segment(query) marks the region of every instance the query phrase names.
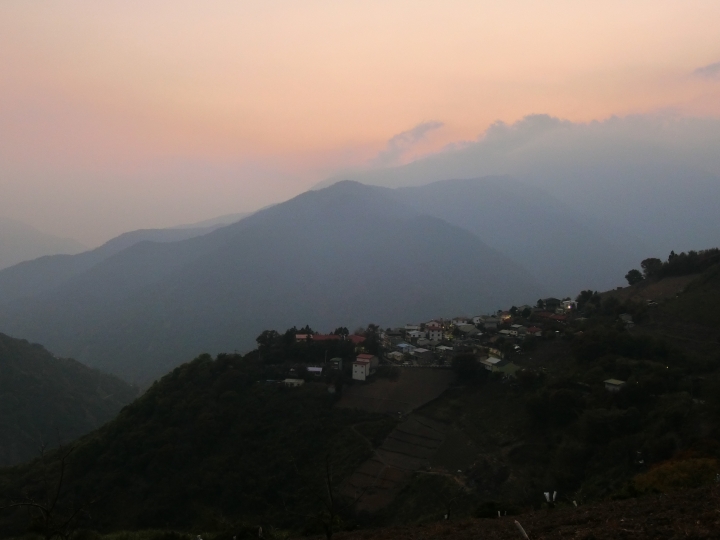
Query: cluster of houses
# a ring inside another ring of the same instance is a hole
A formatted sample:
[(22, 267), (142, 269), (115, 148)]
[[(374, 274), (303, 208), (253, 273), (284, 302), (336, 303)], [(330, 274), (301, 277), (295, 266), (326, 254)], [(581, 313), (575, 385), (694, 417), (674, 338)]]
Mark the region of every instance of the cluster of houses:
[[(581, 320), (577, 312), (577, 302), (548, 298), (539, 301), (537, 306), (526, 305), (492, 314), (472, 317), (457, 317), (451, 320), (435, 319), (419, 324), (408, 324), (403, 327), (385, 329), (380, 335), (384, 351), (382, 360), (393, 365), (405, 367), (428, 367), (449, 368), (455, 355), (463, 353), (473, 353), (484, 369), (513, 378), (520, 367), (507, 358), (505, 352), (511, 347), (516, 352), (522, 352), (522, 342), (529, 337), (540, 337), (549, 332), (556, 332), (571, 320)], [(363, 382), (376, 372), (380, 362), (379, 357), (362, 351), (366, 337), (354, 335), (297, 334), (296, 341), (307, 341), (351, 340), (356, 346), (357, 355), (352, 363), (352, 379)], [(325, 369), (342, 371), (344, 361), (340, 358), (332, 358), (324, 366), (310, 366), (306, 368), (309, 376), (320, 377)], [(606, 390), (616, 392), (624, 385), (623, 381), (612, 379), (605, 381)], [(288, 386), (299, 386), (305, 382), (299, 378), (287, 378), (283, 383)], [(628, 329), (633, 327), (632, 316), (621, 314), (620, 319)]]
[[(365, 353), (359, 353), (351, 364), (353, 380), (364, 381), (376, 372), (380, 362), (378, 356)], [(325, 367), (319, 366), (307, 366), (305, 369), (309, 378), (320, 378), (325, 370), (338, 371), (342, 371), (343, 367), (343, 358), (336, 357), (329, 360)], [(280, 381), (268, 381), (266, 382), (279, 383), (289, 387), (298, 387), (305, 384), (305, 379), (297, 377), (295, 372), (295, 376), (289, 377)], [(291, 374), (297, 370), (291, 368)]]
[(577, 305), (575, 301), (549, 298), (538, 302), (537, 306), (526, 305), (488, 315), (481, 315), (473, 317), (457, 317), (451, 320), (437, 319), (419, 324), (408, 324), (400, 328), (387, 329), (382, 336), (388, 361), (397, 365), (443, 367), (449, 366), (455, 354), (462, 352), (472, 352), (478, 355), (481, 365), (490, 371), (503, 373), (513, 377), (519, 367), (503, 358), (499, 345), (503, 343), (510, 343), (516, 351), (521, 351), (521, 342), (529, 336), (541, 337), (543, 332), (554, 331), (560, 325), (564, 325), (577, 313)]
[[(356, 350), (361, 350), (366, 337), (354, 334), (308, 334), (295, 334), (295, 342), (314, 342), (347, 341), (355, 345)], [(379, 357), (361, 352), (352, 363), (352, 379), (364, 381), (371, 375), (375, 373), (379, 365)], [(343, 371), (343, 358), (336, 357), (327, 361), (324, 366), (318, 365), (303, 366), (309, 379), (320, 378), (327, 371)], [(283, 384), (288, 387), (298, 387), (305, 384), (305, 379), (299, 377), (296, 368), (290, 368), (290, 377), (283, 380), (266, 382)]]

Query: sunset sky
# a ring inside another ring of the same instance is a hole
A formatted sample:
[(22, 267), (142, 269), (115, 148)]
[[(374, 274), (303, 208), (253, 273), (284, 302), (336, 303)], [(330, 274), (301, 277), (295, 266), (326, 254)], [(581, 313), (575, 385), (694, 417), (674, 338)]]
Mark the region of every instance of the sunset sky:
[(401, 164), (457, 141), (475, 140), (496, 120), (512, 123), (531, 113), (543, 113), (577, 122), (636, 114), (666, 114), (720, 117), (720, 3), (716, 0), (604, 0), (409, 1), (164, 0), (79, 1), (3, 0), (0, 13), (0, 214), (93, 246), (129, 229), (169, 226), (257, 208), (296, 195), (343, 169)]

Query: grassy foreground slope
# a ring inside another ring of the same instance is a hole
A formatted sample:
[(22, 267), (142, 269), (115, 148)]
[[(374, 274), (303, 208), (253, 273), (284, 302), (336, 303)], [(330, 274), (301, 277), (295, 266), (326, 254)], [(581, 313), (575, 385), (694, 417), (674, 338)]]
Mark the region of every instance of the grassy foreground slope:
[(37, 458), (41, 442), (51, 447), (58, 443), (58, 439), (67, 442), (101, 426), (115, 416), (123, 406), (136, 397), (137, 390), (119, 379), (87, 367), (71, 359), (56, 358), (41, 346), (0, 334), (0, 466), (6, 466)]

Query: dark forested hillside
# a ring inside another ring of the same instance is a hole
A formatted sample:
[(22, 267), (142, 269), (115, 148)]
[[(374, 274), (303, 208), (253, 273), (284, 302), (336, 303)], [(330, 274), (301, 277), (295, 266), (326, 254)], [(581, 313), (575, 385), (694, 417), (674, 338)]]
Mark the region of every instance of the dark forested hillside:
[[(291, 388), (264, 382), (277, 376), (276, 369), (255, 357), (222, 356), (215, 360), (206, 355), (176, 369), (151, 387), (143, 396), (122, 411), (116, 420), (78, 442), (69, 462), (70, 466), (65, 487), (71, 495), (60, 504), (99, 499), (92, 510), (93, 520), (85, 525), (102, 529), (162, 527), (188, 528), (197, 527), (212, 530), (246, 525), (302, 526), (307, 520), (302, 515), (312, 515), (322, 509), (315, 495), (325, 491), (325, 460), (329, 456), (334, 478), (333, 489), (370, 453), (367, 442), (355, 427), (387, 423), (381, 416), (332, 407), (335, 399), (322, 384)], [(36, 462), (2, 472), (2, 497), (17, 496), (19, 485), (29, 493), (42, 492), (40, 463)], [(19, 515), (6, 512), (0, 516), (0, 530), (20, 532), (26, 524), (17, 521)]]
[(5, 466), (36, 458), (41, 444), (45, 443), (50, 447), (56, 446), (59, 440), (68, 442), (100, 426), (115, 416), (121, 408), (135, 398), (137, 390), (115, 377), (98, 372), (70, 359), (56, 358), (41, 346), (32, 344), (0, 334), (0, 465)]
[(5, 304), (0, 319), (0, 329), (40, 341), (54, 350), (133, 381), (149, 382), (171, 369), (179, 360), (204, 352), (214, 353), (252, 348), (256, 336), (266, 328), (282, 328), (306, 324), (325, 331), (340, 325), (352, 328), (372, 321), (386, 326), (402, 321), (489, 311), (542, 294), (542, 288), (523, 268), (483, 243), (476, 235), (436, 218), (425, 216), (398, 201), (390, 190), (342, 182), (324, 190), (307, 193), (201, 237), (170, 243), (142, 242), (120, 252), (53, 289), (32, 297)]

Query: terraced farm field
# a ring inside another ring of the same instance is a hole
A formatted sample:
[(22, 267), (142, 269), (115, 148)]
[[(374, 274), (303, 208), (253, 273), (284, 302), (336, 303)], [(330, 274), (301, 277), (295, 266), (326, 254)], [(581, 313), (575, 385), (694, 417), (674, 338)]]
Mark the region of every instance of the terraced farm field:
[(454, 371), (444, 369), (422, 368), (400, 368), (400, 375), (396, 381), (385, 379), (379, 379), (373, 382), (363, 383), (357, 383), (344, 389), (342, 398), (338, 401), (338, 406), (374, 412), (395, 414), (400, 413), (407, 414), (441, 395), (455, 379)]
[(407, 419), (396, 427), (374, 453), (372, 457), (358, 468), (348, 480), (345, 487), (345, 494), (351, 497), (363, 492), (362, 498), (356, 506), (357, 510), (375, 511), (391, 503), (399, 491), (409, 480), (414, 471), (428, 469), (432, 458), (445, 440), (446, 426), (417, 414), (411, 414)]
[(398, 493), (407, 483), (414, 472), (421, 470), (430, 472), (431, 461), (446, 440), (447, 426), (413, 411), (439, 397), (456, 378), (452, 370), (425, 368), (401, 368), (400, 377), (395, 381), (383, 379), (363, 384), (357, 384), (345, 389), (342, 397), (337, 406), (390, 414), (396, 418), (401, 417), (405, 418), (386, 438), (374, 452), (372, 457), (360, 466), (347, 481), (344, 487), (344, 494), (353, 498), (362, 493), (362, 497), (356, 505), (356, 510), (373, 512), (390, 504)]

